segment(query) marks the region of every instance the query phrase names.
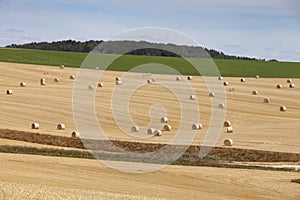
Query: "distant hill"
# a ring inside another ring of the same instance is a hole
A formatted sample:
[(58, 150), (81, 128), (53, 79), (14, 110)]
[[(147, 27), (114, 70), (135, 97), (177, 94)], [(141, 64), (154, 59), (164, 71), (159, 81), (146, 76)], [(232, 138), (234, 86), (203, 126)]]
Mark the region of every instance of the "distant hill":
[[(187, 57), (200, 58), (207, 57), (203, 50), (205, 50), (212, 58), (217, 59), (224, 59), (247, 60), (258, 60), (255, 58), (243, 57), (239, 56), (227, 55), (222, 52), (211, 49), (208, 49), (203, 47), (182, 45), (168, 44), (156, 43), (152, 43), (144, 41), (113, 41), (91, 40), (83, 42), (79, 41), (71, 40), (62, 40), (64, 41), (44, 42), (34, 42), (20, 45), (12, 44), (5, 47), (10, 48), (19, 48), (28, 49), (49, 50), (57, 51), (76, 52), (90, 52), (101, 43), (102, 44), (97, 50), (103, 53), (112, 54), (123, 54), (123, 52), (129, 52), (125, 54), (134, 55), (161, 56), (172, 57), (177, 57), (179, 56), (171, 52), (179, 52), (183, 57)], [(132, 51), (129, 50), (137, 48), (139, 49)]]

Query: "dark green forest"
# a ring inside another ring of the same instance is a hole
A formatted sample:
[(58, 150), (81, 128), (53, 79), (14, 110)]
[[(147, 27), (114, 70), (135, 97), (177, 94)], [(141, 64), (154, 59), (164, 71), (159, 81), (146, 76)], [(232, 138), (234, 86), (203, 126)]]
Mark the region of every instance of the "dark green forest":
[(212, 49), (208, 49), (203, 47), (195, 46), (178, 45), (172, 44), (152, 43), (144, 41), (113, 41), (91, 40), (82, 42), (73, 40), (62, 40), (64, 41), (44, 42), (34, 42), (20, 45), (12, 44), (5, 47), (8, 48), (20, 48), (27, 49), (50, 50), (56, 51), (75, 52), (89, 52), (93, 50), (108, 54), (120, 54), (135, 55), (158, 56), (175, 57), (179, 57), (179, 55), (183, 57), (196, 58), (205, 58), (210, 56), (215, 59), (223, 59), (246, 60), (259, 60), (254, 58), (235, 56), (231, 55), (227, 55), (222, 52)]
[(75, 52), (89, 52), (94, 49), (97, 45), (104, 41), (101, 41), (91, 40), (83, 42), (72, 40), (62, 40), (64, 41), (44, 42), (35, 42), (24, 44), (19, 45), (15, 44), (12, 44), (5, 47), (10, 48), (20, 48), (27, 49), (46, 50), (58, 51)]

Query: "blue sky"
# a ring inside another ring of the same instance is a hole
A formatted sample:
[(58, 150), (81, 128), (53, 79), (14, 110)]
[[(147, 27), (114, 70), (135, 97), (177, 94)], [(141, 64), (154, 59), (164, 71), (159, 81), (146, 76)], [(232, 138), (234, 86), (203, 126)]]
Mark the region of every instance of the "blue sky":
[(86, 40), (93, 39), (106, 39), (122, 31), (135, 28), (148, 27), (162, 27), (177, 30), (193, 38), (202, 46), (222, 51), (228, 54), (270, 59), (274, 58), (285, 61), (300, 61), (300, 0), (253, 0), (248, 2), (240, 0), (211, 0), (207, 1), (201, 0), (159, 0), (144, 1), (138, 0), (111, 0), (107, 1), (55, 0), (50, 1), (38, 0), (0, 0), (0, 47), (13, 43), (25, 43), (35, 41), (52, 41), (66, 39)]

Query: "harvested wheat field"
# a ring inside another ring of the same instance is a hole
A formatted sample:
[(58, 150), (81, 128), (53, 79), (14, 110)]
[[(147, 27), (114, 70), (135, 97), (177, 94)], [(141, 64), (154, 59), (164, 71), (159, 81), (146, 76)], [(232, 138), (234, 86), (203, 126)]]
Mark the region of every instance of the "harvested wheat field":
[[(206, 167), (169, 166), (159, 171), (143, 174), (132, 174), (120, 172), (110, 169), (102, 165), (99, 161), (82, 159), (49, 157), (42, 156), (24, 155), (4, 154), (0, 153), (0, 196), (4, 199), (232, 199), (233, 194), (236, 199), (299, 199), (299, 185), (289, 181), (300, 174), (297, 172), (284, 172), (259, 170), (214, 168)], [(123, 166), (127, 163), (121, 163)]]
[[(35, 155), (0, 153), (0, 199), (232, 199), (233, 195), (237, 199), (299, 199), (299, 185), (290, 181), (300, 176), (298, 171), (275, 171), (251, 169), (179, 166), (172, 165), (155, 172), (138, 174), (124, 173), (109, 168), (98, 161), (90, 159)], [(76, 131), (73, 119), (72, 106), (72, 93), (78, 69), (65, 67), (65, 68), (23, 64), (0, 63), (0, 115), (1, 147), (10, 146), (17, 149), (32, 148), (36, 150), (51, 149), (55, 152), (86, 152), (78, 139), (71, 137), (71, 133)], [(247, 82), (240, 82), (240, 78), (223, 78), (230, 83), (225, 88), (227, 97), (226, 102), (218, 102), (226, 107), (226, 119), (221, 122), (222, 127), (225, 120), (229, 120), (216, 145), (222, 148), (224, 139), (230, 138), (233, 142), (232, 146), (213, 150), (213, 155), (236, 156), (237, 160), (241, 157), (241, 162), (251, 154), (250, 165), (255, 158), (262, 158), (260, 163), (266, 162), (266, 155), (280, 155), (281, 164), (299, 164), (300, 142), (300, 112), (299, 91), (300, 79), (293, 79), (296, 88), (290, 88), (285, 79), (247, 78)], [(179, 84), (184, 78), (177, 80), (177, 76), (166, 75), (132, 74), (146, 83), (131, 95), (129, 107), (130, 115), (139, 131), (131, 132), (133, 125), (124, 128), (131, 134), (124, 134), (116, 125), (112, 114), (111, 99), (112, 93), (116, 87), (126, 87), (126, 80), (122, 80), (123, 73), (108, 71), (99, 82), (101, 86), (87, 84), (84, 90), (95, 93), (95, 110), (100, 125), (108, 137), (122, 146), (121, 140), (148, 143), (168, 143), (174, 138), (179, 127), (180, 117), (179, 103), (175, 95), (166, 88), (159, 85), (161, 81), (172, 79)], [(193, 121), (189, 127), (183, 127), (189, 132), (194, 124), (200, 124), (193, 145), (201, 145), (209, 126), (211, 114), (211, 98), (218, 98), (218, 91), (209, 91), (200, 77), (195, 76), (189, 82), (194, 88), (194, 94), (186, 93), (187, 101), (198, 101), (201, 113), (198, 121)], [(162, 129), (166, 123), (173, 128), (168, 131), (163, 131), (161, 137), (149, 137), (146, 131), (152, 119), (153, 124)], [(164, 106), (165, 112), (160, 116), (149, 113), (151, 106), (156, 104)], [(139, 152), (146, 150), (145, 144), (128, 144), (123, 145), (131, 150), (137, 147)], [(290, 156), (289, 163), (283, 161), (288, 157), (279, 152), (297, 153)], [(116, 165), (129, 166), (126, 162), (110, 161)], [(116, 77), (120, 77), (122, 84), (116, 84)], [(281, 106), (288, 108), (284, 113), (279, 110)], [(276, 84), (283, 84), (281, 89), (276, 88)], [(267, 151), (275, 151), (280, 153), (267, 154)], [(227, 133), (228, 127), (232, 127), (232, 133)], [(254, 89), (258, 91), (256, 96), (251, 93)], [(190, 100), (190, 95), (195, 95), (196, 99)], [(26, 83), (26, 87), (21, 87), (20, 82)], [(6, 94), (7, 90), (13, 90), (12, 94)], [(168, 119), (161, 122), (163, 115)], [(79, 133), (81, 138), (85, 134)], [(267, 150), (262, 152), (253, 150)]]
[[(300, 151), (299, 135), (300, 125), (300, 87), (290, 88), (285, 79), (255, 78), (248, 78), (246, 83), (240, 82), (240, 78), (223, 78), (231, 84), (225, 87), (226, 93), (226, 120), (231, 121), (234, 133), (227, 133), (225, 126), (216, 146), (223, 146), (224, 139), (232, 138), (234, 148), (241, 148), (299, 153)], [(0, 105), (0, 129), (8, 129), (66, 136), (70, 136), (75, 129), (72, 111), (72, 93), (75, 80), (68, 78), (72, 75), (76, 75), (78, 70), (74, 68), (64, 68), (22, 64), (0, 63)], [(119, 86), (115, 84), (115, 77), (122, 77), (122, 72), (106, 71), (101, 80), (103, 87), (93, 86), (96, 91), (95, 102), (95, 107), (100, 126), (110, 139), (159, 143), (169, 143), (174, 137), (179, 128), (180, 116), (179, 104), (175, 95), (166, 88), (159, 85), (159, 81), (171, 76), (175, 82), (177, 76), (152, 74), (150, 78), (157, 81), (152, 84), (146, 84), (149, 78), (139, 74), (135, 76), (145, 80), (145, 85), (134, 92), (130, 100), (130, 115), (137, 125), (146, 127), (152, 119), (158, 127), (164, 125), (160, 121), (161, 116), (150, 116), (149, 111), (152, 105), (157, 104), (164, 106), (168, 120), (168, 124), (172, 126), (172, 131), (163, 131), (162, 137), (152, 137), (145, 139), (147, 133), (140, 130), (134, 137), (124, 133), (115, 125), (111, 107), (111, 96), (115, 87), (126, 87), (126, 82)], [(201, 77), (194, 77), (188, 82), (193, 86), (195, 94), (199, 100), (200, 114), (199, 122), (204, 126), (198, 131), (194, 142), (195, 145), (201, 145), (209, 126), (211, 114), (211, 98), (207, 89)], [(31, 129), (31, 123), (39, 123), (39, 129)], [(61, 123), (65, 125), (65, 130), (58, 130), (57, 125)], [(292, 79), (295, 86), (300, 85), (300, 79)], [(5, 94), (7, 89), (14, 90), (12, 95)], [(287, 110), (280, 113), (280, 106), (286, 106)], [(47, 85), (40, 85), (40, 79), (45, 79)], [(26, 82), (26, 87), (20, 87), (19, 82)], [(278, 83), (283, 85), (282, 89), (275, 88)], [(252, 95), (252, 90), (258, 90), (258, 95)], [(191, 126), (184, 128), (192, 130), (192, 124), (198, 122), (191, 122)], [(60, 82), (53, 82), (54, 78), (59, 78)], [(265, 98), (271, 99), (268, 103), (264, 103)], [(132, 127), (128, 124), (128, 133)], [(192, 94), (186, 94), (188, 98)]]

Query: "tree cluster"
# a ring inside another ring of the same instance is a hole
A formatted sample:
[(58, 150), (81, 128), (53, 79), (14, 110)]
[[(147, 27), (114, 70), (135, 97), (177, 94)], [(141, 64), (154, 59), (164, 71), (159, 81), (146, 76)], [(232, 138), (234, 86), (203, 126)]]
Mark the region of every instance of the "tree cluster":
[(46, 42), (34, 42), (20, 45), (12, 44), (5, 47), (10, 48), (22, 48), (27, 49), (50, 50), (56, 51), (79, 52), (89, 52), (93, 50), (103, 53), (112, 54), (122, 54), (137, 55), (156, 56), (177, 57), (179, 56), (193, 58), (207, 58), (211, 57), (217, 59), (227, 59), (250, 60), (258, 60), (255, 58), (244, 57), (229, 55), (227, 55), (222, 52), (197, 46), (177, 45), (173, 44), (153, 43), (148, 42), (144, 41), (112, 41), (92, 40), (82, 42), (73, 40), (62, 40), (64, 41)]
[(94, 49), (97, 45), (101, 43), (103, 41), (99, 41), (91, 40), (83, 42), (72, 40), (63, 40), (65, 41), (45, 42), (38, 42), (40, 43), (34, 42), (20, 45), (12, 44), (5, 47), (12, 48), (21, 48), (28, 49), (47, 50), (59, 51), (76, 52), (89, 52)]

